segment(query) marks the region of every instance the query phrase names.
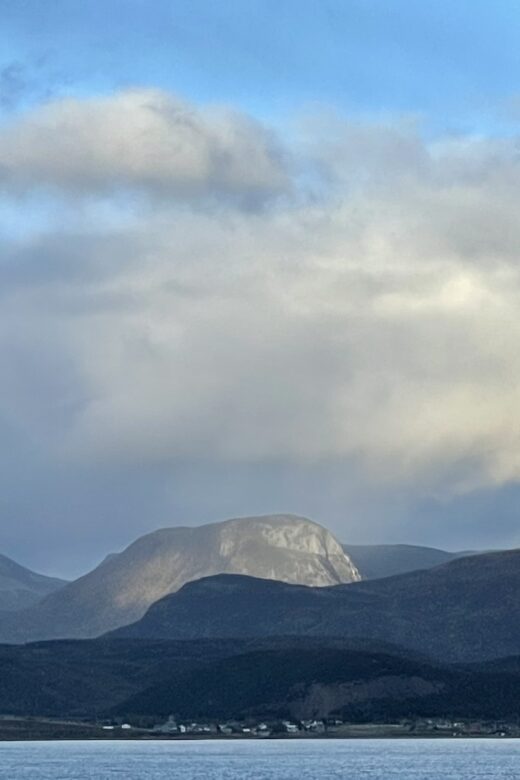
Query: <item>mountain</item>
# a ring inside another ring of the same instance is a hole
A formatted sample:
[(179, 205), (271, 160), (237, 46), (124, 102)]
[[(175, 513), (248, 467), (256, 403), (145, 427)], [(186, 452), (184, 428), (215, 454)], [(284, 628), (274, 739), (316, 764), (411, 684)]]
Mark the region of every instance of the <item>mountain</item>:
[(172, 713), (181, 719), (260, 718), (307, 718), (337, 716), (350, 721), (394, 721), (400, 718), (446, 717), (476, 719), (517, 718), (520, 689), (519, 659), (509, 659), (505, 669), (483, 665), (451, 666), (404, 654), (396, 648), (337, 640), (273, 638), (266, 640), (203, 640), (180, 642), (106, 639), (42, 642), (29, 645), (0, 645), (0, 715), (95, 719), (113, 717), (149, 725), (160, 722)]
[(0, 612), (8, 612), (20, 610), (35, 604), (48, 594), (57, 590), (67, 584), (64, 580), (48, 577), (34, 572), (18, 564), (4, 555), (0, 555)]
[(324, 528), (307, 519), (290, 515), (274, 515), (261, 517), (240, 518), (193, 528), (180, 527), (160, 530), (140, 538), (119, 554), (108, 557), (93, 571), (46, 598), (36, 609), (30, 609), (18, 614), (16, 619), (4, 618), (0, 620), (0, 641), (25, 641), (56, 638), (92, 637), (139, 619), (150, 605), (167, 594), (175, 592), (187, 582), (218, 573), (240, 573), (257, 577), (321, 587), (360, 580), (358, 572), (335, 538)]
[(217, 576), (190, 583), (177, 593), (154, 604), (140, 621), (113, 633), (118, 637), (184, 639), (227, 637), (265, 637), (279, 635), (334, 637), (354, 637), (386, 641), (445, 660), (456, 661), (476, 661), (520, 653), (520, 549), (461, 558), (433, 569), (421, 570), (389, 578), (318, 589), (259, 580), (241, 576)]
[(361, 575), (362, 579), (376, 579), (427, 568), (431, 568), (467, 555), (474, 554), (469, 552), (449, 552), (433, 548), (403, 544), (387, 545), (354, 545), (344, 544), (343, 549), (355, 564)]

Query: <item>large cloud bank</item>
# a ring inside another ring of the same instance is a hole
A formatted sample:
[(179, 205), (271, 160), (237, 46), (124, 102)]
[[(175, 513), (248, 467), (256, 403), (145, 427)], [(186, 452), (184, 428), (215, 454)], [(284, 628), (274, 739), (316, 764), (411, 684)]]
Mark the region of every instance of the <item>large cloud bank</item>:
[(4, 215), (16, 215), (16, 228), (4, 237), (0, 251), (0, 346), (5, 359), (0, 382), (0, 415), (17, 435), (55, 460), (161, 464), (178, 461), (293, 462), (356, 460), (369, 479), (424, 485), (450, 493), (517, 480), (520, 475), (520, 317), (519, 222), (520, 160), (516, 139), (458, 137), (425, 141), (413, 124), (358, 124), (329, 119), (304, 123), (287, 138), (227, 108), (194, 106), (157, 90), (138, 90), (95, 99), (57, 101), (14, 118), (0, 127), (0, 186)]
[(203, 196), (226, 197), (258, 201), (287, 187), (288, 179), (279, 158), (281, 153), (271, 133), (249, 118), (227, 109), (199, 109), (159, 90), (133, 90), (102, 98), (61, 100), (41, 107), (22, 119), (13, 121), (3, 129), (0, 150), (0, 180), (4, 186), (16, 192), (44, 186), (68, 192), (73, 195), (111, 193), (127, 189), (142, 189), (162, 197), (199, 198)]

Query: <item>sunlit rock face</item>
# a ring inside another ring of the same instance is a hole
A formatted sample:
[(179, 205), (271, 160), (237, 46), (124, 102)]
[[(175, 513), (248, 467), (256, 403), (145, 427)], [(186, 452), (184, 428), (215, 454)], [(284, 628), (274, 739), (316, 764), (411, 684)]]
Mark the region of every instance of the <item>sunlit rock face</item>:
[(37, 613), (29, 610), (18, 616), (18, 622), (0, 621), (0, 641), (20, 641), (64, 637), (92, 637), (139, 619), (153, 602), (182, 587), (185, 583), (215, 574), (232, 573), (318, 587), (358, 581), (360, 576), (356, 568), (337, 540), (324, 528), (308, 519), (291, 515), (240, 518), (193, 528), (180, 527), (163, 529), (141, 537), (120, 554), (110, 556), (93, 571), (45, 599)]
[(220, 542), (219, 551), (222, 562), (222, 572), (237, 573), (317, 587), (360, 580), (357, 569), (332, 534), (322, 527), (304, 518), (288, 515), (268, 516), (231, 520), (216, 526)]

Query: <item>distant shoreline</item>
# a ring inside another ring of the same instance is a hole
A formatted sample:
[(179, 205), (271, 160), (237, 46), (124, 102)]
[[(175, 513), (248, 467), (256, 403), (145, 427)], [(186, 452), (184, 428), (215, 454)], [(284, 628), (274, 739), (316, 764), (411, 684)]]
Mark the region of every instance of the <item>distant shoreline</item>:
[(230, 742), (245, 741), (253, 742), (272, 741), (315, 741), (319, 740), (350, 741), (365, 741), (376, 740), (389, 741), (422, 740), (426, 741), (445, 740), (461, 741), (474, 740), (494, 740), (498, 741), (513, 740), (518, 740), (520, 737), (510, 736), (484, 735), (478, 734), (453, 736), (440, 734), (436, 735), (410, 735), (399, 736), (395, 735), (347, 736), (323, 735), (315, 736), (304, 735), (300, 736), (280, 735), (263, 738), (236, 735), (236, 737), (223, 736), (185, 737), (140, 737), (134, 736), (126, 738), (111, 737), (107, 738), (99, 737), (84, 737), (74, 736), (57, 738), (49, 737), (38, 737), (32, 736), (12, 738), (6, 738), (0, 737), (0, 744), (30, 742), (118, 742), (191, 742), (226, 741)]
[(118, 727), (108, 733), (101, 725), (34, 718), (29, 719), (1, 716), (0, 721), (0, 742), (59, 741), (159, 741), (227, 741), (248, 740), (252, 741), (279, 740), (316, 740), (417, 739), (435, 740), (440, 739), (495, 739), (499, 740), (520, 738), (520, 734), (497, 730), (493, 732), (475, 729), (455, 733), (447, 729), (421, 729), (399, 724), (346, 724), (323, 733), (311, 733), (302, 731), (294, 734), (283, 733), (260, 736), (239, 733), (231, 734), (212, 733), (198, 734), (162, 734), (139, 728), (123, 731)]

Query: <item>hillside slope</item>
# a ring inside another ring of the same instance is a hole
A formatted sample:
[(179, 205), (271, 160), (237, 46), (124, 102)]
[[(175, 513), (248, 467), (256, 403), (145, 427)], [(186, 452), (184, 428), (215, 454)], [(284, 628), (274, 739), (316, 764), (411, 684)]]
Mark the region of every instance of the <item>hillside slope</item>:
[(257, 718), (305, 718), (335, 716), (354, 721), (425, 717), (516, 718), (520, 693), (520, 674), (509, 669), (515, 659), (509, 659), (505, 669), (476, 666), (447, 666), (404, 654), (396, 648), (347, 641), (274, 637), (266, 640), (201, 640), (182, 642), (111, 640), (56, 641), (17, 646), (0, 646), (0, 715), (98, 719), (114, 716), (135, 722), (144, 716), (149, 724), (162, 721), (172, 713), (182, 719)]
[(339, 647), (308, 647), (301, 642), (293, 647), (245, 651), (230, 658), (217, 659), (194, 670), (187, 670), (155, 684), (116, 707), (114, 711), (129, 718), (139, 715), (167, 717), (172, 712), (181, 719), (258, 718), (280, 719), (286, 717), (298, 720), (336, 716), (349, 721), (385, 721), (413, 717), (484, 718), (517, 718), (517, 697), (520, 693), (520, 675), (505, 673), (483, 673), (480, 668), (443, 666), (379, 652), (350, 650)]

